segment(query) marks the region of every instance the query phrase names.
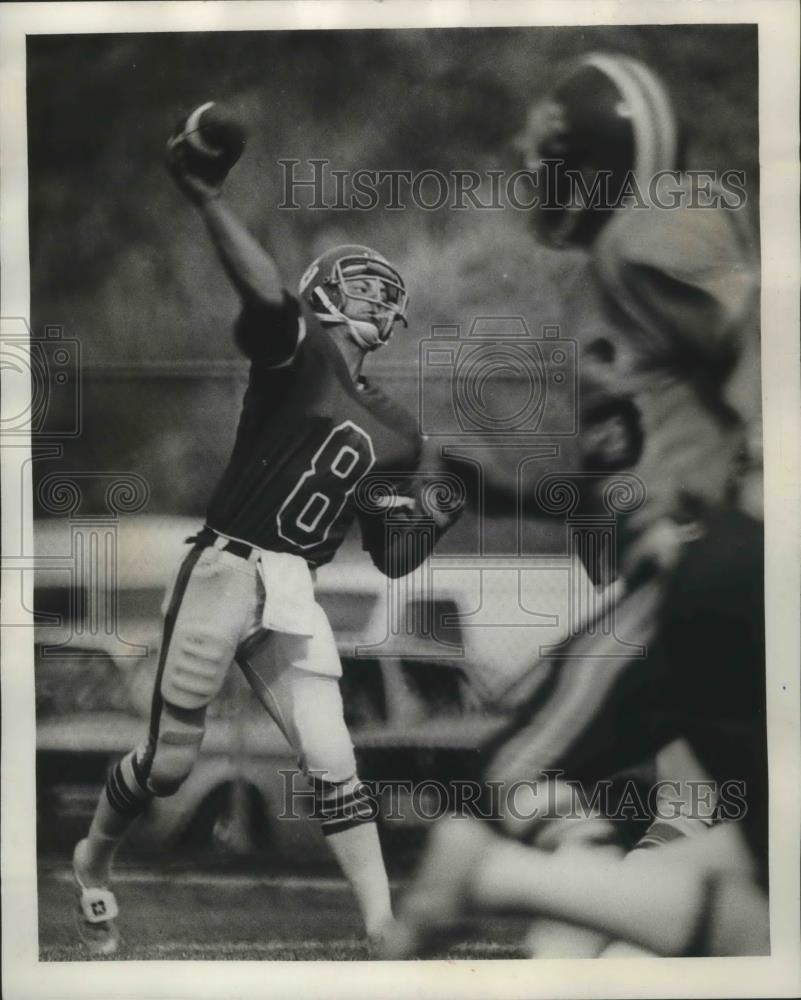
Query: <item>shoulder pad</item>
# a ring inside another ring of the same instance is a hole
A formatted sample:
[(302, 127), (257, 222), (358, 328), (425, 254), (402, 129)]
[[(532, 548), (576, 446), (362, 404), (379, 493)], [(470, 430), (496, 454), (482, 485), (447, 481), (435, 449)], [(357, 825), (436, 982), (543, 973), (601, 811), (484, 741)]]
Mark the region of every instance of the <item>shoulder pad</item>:
[(410, 444), (414, 445), (416, 459), (419, 460), (422, 448), (422, 440), (417, 422), (402, 404), (386, 394), (381, 387), (375, 384), (372, 380), (364, 379), (363, 400), (373, 414), (387, 426), (409, 439)]

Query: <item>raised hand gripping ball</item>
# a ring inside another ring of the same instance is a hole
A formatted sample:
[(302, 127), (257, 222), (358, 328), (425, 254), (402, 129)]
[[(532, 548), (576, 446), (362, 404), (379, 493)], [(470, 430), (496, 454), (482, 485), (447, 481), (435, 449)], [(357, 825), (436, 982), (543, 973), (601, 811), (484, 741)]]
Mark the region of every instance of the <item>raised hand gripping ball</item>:
[(181, 144), (185, 169), (190, 173), (209, 184), (216, 185), (222, 181), (241, 156), (246, 145), (246, 131), (233, 112), (220, 103), (208, 102), (197, 108), (179, 125), (171, 142)]

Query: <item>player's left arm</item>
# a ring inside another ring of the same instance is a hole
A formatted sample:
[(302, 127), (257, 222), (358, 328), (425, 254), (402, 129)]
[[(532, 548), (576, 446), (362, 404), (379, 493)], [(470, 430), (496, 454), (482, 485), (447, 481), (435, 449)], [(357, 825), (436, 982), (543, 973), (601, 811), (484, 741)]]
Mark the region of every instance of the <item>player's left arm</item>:
[(412, 572), (425, 561), (442, 536), (458, 518), (461, 511), (449, 512), (435, 511), (421, 501), (422, 481), (411, 488), (405, 488), (407, 495), (399, 496), (389, 505), (383, 514), (359, 514), (363, 547), (369, 554), (375, 566), (387, 577), (399, 578)]
[(423, 459), (426, 469), (411, 477), (407, 476), (399, 478), (397, 491), (388, 495), (384, 510), (359, 510), (363, 547), (369, 554), (375, 566), (387, 577), (398, 578), (409, 574), (425, 561), (441, 538), (460, 517), (465, 506), (458, 502), (441, 504), (437, 502), (443, 494), (447, 496), (451, 492), (444, 478), (438, 489), (438, 473), (445, 473), (430, 454)]

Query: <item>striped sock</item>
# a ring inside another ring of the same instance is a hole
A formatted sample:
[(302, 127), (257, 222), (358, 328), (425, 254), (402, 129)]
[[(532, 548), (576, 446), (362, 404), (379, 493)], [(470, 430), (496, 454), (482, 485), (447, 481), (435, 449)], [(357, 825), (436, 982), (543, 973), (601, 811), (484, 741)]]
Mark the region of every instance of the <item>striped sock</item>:
[(323, 834), (327, 837), (350, 829), (360, 824), (374, 822), (378, 812), (378, 804), (367, 786), (355, 776), (341, 783), (335, 783), (309, 775), (314, 795), (314, 804), (313, 817), (320, 820)]

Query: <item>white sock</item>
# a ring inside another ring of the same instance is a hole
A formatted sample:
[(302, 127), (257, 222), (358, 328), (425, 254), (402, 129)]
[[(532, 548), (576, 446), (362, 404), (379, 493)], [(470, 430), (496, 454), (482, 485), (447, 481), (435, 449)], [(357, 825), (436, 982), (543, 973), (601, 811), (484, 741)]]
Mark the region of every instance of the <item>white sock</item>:
[(95, 832), (78, 842), (73, 853), (73, 861), (76, 873), (82, 884), (88, 888), (106, 886), (110, 877), (110, 869), (114, 854), (119, 843), (119, 838), (108, 838)]
[(344, 874), (353, 888), (368, 935), (376, 933), (392, 916), (388, 879), (383, 861), (376, 823), (361, 823), (343, 831), (330, 834), (326, 838)]
[(92, 885), (101, 885), (107, 882), (114, 855), (121, 841), (135, 817), (121, 815), (112, 808), (104, 790), (100, 796), (90, 828), (76, 855), (76, 863), (80, 866), (82, 876), (90, 879)]

